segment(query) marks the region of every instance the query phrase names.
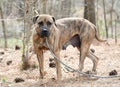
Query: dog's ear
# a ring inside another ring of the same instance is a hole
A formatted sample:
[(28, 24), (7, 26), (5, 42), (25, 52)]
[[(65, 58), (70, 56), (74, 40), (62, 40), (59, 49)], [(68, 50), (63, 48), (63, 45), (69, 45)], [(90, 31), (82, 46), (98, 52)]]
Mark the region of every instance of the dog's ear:
[(53, 16), (52, 18), (55, 23), (55, 18)]
[(33, 22), (35, 25), (35, 23), (39, 16), (35, 16), (34, 18), (33, 16)]
[(54, 17), (52, 17), (53, 21), (55, 25), (56, 26), (57, 26), (55, 21), (56, 21)]

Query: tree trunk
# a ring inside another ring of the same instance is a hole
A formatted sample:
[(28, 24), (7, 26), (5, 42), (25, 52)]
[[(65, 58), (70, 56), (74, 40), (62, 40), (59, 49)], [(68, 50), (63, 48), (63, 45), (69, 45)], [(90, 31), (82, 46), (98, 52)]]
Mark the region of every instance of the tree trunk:
[(117, 16), (117, 18), (115, 20), (115, 44), (117, 44), (117, 22), (119, 18), (119, 16)]
[(84, 18), (88, 20), (94, 24), (96, 25), (95, 11), (95, 1), (93, 0), (84, 0)]
[(23, 67), (21, 68), (25, 69), (29, 68), (28, 57), (28, 55), (29, 51), (28, 53), (29, 49), (28, 51), (30, 38), (32, 34), (31, 28), (32, 30), (32, 23), (33, 25), (31, 18), (32, 20), (33, 15), (35, 14), (32, 8), (33, 8), (34, 5), (35, 7), (35, 2), (32, 0), (25, 0), (24, 5), (25, 9), (24, 14), (24, 32), (23, 45), (23, 52), (22, 57)]
[(111, 8), (110, 13), (111, 25), (111, 36), (113, 39), (113, 13), (112, 15), (113, 11), (113, 0), (112, 0), (112, 4)]
[(46, 14), (46, 8), (47, 0), (42, 0), (42, 6), (43, 4), (42, 11), (43, 9), (42, 13), (45, 14)]
[(98, 30), (98, 34), (100, 34), (99, 25), (99, 19), (98, 15), (99, 17), (98, 7), (99, 3), (98, 5), (98, 0), (97, 0), (96, 4), (97, 2), (97, 10), (96, 15), (97, 13), (96, 18), (97, 23), (96, 21), (97, 24), (96, 25)]
[[(2, 22), (3, 33), (4, 37), (4, 48), (7, 48), (7, 40), (6, 31), (7, 33), (4, 20), (0, 21)], [(4, 19), (2, 9), (1, 3), (0, 5), (0, 9), (1, 19)]]
[[(61, 18), (69, 17), (71, 12), (71, 0), (62, 0), (61, 3), (61, 11), (62, 13)], [(64, 10), (63, 11), (63, 9), (64, 9)]]
[(88, 20), (90, 20), (89, 15), (89, 10), (87, 0), (84, 0), (84, 18)]
[(55, 14), (53, 12), (54, 9), (53, 6), (53, 0), (51, 0), (48, 7), (48, 13), (51, 15)]
[(104, 16), (105, 26), (106, 34), (106, 38), (108, 38), (108, 29), (107, 25), (106, 14), (105, 5), (105, 1), (103, 0), (103, 4)]

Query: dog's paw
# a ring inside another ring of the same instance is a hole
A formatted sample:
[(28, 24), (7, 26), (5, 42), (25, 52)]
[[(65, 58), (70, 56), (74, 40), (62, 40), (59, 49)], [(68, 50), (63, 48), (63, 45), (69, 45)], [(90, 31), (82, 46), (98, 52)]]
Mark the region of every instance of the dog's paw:
[(95, 71), (88, 71), (90, 70), (86, 71), (85, 73), (91, 75), (89, 74), (94, 75), (92, 74), (96, 75), (98, 73)]

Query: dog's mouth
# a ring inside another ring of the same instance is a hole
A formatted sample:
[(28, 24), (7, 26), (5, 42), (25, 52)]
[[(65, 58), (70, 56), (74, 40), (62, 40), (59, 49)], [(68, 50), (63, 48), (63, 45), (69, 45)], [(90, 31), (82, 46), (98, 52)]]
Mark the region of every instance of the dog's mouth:
[(50, 32), (46, 29), (44, 29), (40, 32), (38, 32), (38, 35), (42, 38), (49, 37), (50, 36)]

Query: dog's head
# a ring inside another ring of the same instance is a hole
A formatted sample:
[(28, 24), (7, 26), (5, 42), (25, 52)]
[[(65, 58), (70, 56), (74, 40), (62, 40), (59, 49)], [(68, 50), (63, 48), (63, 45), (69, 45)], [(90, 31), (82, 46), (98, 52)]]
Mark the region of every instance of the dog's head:
[(50, 30), (53, 25), (55, 25), (55, 18), (53, 16), (47, 15), (43, 14), (45, 15), (41, 15), (33, 17), (33, 23), (35, 24), (35, 28), (37, 33), (41, 38), (48, 37), (50, 36)]

